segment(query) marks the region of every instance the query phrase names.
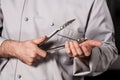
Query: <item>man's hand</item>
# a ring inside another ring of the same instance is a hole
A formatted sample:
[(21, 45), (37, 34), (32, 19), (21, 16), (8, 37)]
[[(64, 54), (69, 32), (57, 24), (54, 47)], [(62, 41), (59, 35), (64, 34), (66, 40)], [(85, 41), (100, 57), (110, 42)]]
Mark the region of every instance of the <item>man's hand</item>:
[(32, 65), (34, 61), (36, 61), (38, 59), (42, 59), (46, 57), (47, 53), (47, 52), (39, 48), (38, 45), (39, 45), (45, 41), (47, 37), (45, 36), (39, 39), (30, 40), (24, 41), (18, 42), (20, 41), (7, 40), (3, 42), (0, 48), (0, 56), (5, 57), (14, 57), (19, 59), (25, 63), (29, 65)]
[(91, 54), (91, 52), (94, 47), (100, 46), (103, 44), (99, 41), (93, 40), (87, 40), (81, 43), (76, 42), (78, 41), (74, 41), (68, 42), (68, 40), (65, 44), (65, 46), (67, 54), (71, 57), (89, 57)]

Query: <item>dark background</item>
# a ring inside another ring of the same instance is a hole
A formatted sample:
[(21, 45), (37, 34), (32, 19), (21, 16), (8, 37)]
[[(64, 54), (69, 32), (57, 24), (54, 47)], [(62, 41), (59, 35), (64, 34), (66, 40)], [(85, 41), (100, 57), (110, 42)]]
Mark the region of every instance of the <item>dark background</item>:
[[(115, 29), (115, 33), (116, 45), (118, 49), (120, 55), (120, 0), (107, 0), (108, 6), (112, 17)], [(110, 69), (102, 74), (95, 77), (86, 77), (85, 80), (120, 80), (120, 56), (118, 59), (113, 65)]]

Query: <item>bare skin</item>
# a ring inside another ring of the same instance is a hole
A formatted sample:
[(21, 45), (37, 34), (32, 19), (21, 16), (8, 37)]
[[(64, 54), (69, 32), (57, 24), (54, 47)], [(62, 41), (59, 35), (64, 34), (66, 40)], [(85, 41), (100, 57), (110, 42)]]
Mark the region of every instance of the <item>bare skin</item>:
[(66, 41), (65, 44), (66, 51), (68, 55), (68, 56), (73, 57), (77, 57), (81, 59), (81, 61), (82, 61), (87, 65), (89, 65), (89, 61), (92, 49), (95, 47), (101, 46), (103, 44), (99, 41), (93, 40), (87, 40), (81, 43), (76, 42), (78, 41), (69, 41), (71, 42)]
[(47, 37), (45, 35), (44, 37), (37, 39), (24, 41), (18, 42), (20, 41), (6, 40), (4, 41), (0, 47), (0, 56), (3, 57), (14, 57), (19, 59), (25, 63), (29, 65), (32, 65), (34, 61), (36, 61), (38, 59), (42, 59), (46, 57), (47, 53), (47, 52), (39, 48), (38, 45), (45, 41)]
[[(39, 60), (45, 58), (47, 56), (47, 52), (39, 48), (38, 45), (42, 44), (47, 38), (48, 37), (44, 36), (42, 37), (37, 39), (24, 41), (19, 42), (21, 41), (7, 40), (6, 40), (1, 44), (0, 49), (0, 57), (10, 57), (17, 58), (25, 63), (29, 65), (32, 65), (35, 61), (39, 59)], [(92, 49), (97, 46), (101, 46), (103, 44), (99, 41), (91, 40), (87, 40), (79, 44), (77, 41), (72, 41), (70, 42), (66, 41), (65, 45), (66, 51), (68, 55), (68, 56), (72, 57), (76, 57), (76, 56), (81, 58), (82, 57), (89, 57), (91, 54)]]
[(76, 42), (78, 41), (69, 41), (71, 42), (66, 41), (65, 46), (67, 54), (71, 57), (77, 57), (75, 56), (80, 57), (89, 57), (91, 54), (92, 49), (95, 47), (101, 46), (103, 44), (99, 41), (93, 40), (87, 40), (81, 43)]

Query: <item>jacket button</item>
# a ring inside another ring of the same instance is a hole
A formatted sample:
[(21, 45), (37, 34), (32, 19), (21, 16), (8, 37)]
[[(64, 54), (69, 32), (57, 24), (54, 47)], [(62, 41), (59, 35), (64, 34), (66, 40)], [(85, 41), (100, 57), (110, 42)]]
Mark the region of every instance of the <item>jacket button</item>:
[(25, 17), (25, 21), (28, 21), (30, 19), (27, 17)]
[(54, 23), (52, 21), (51, 26), (54, 26)]
[(17, 77), (20, 79), (22, 76), (19, 74)]

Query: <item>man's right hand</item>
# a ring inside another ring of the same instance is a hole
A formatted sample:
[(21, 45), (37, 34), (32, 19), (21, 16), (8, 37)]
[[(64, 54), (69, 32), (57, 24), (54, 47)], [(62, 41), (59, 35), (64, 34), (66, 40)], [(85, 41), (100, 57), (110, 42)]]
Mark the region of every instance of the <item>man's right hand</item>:
[(39, 45), (44, 42), (47, 38), (48, 37), (44, 36), (42, 38), (31, 40), (23, 41), (19, 42), (21, 41), (6, 40), (1, 44), (0, 49), (0, 56), (3, 57), (14, 57), (19, 59), (25, 63), (29, 65), (32, 65), (34, 61), (36, 61), (38, 59), (42, 59), (46, 57), (47, 53), (47, 52), (39, 48), (38, 45)]

